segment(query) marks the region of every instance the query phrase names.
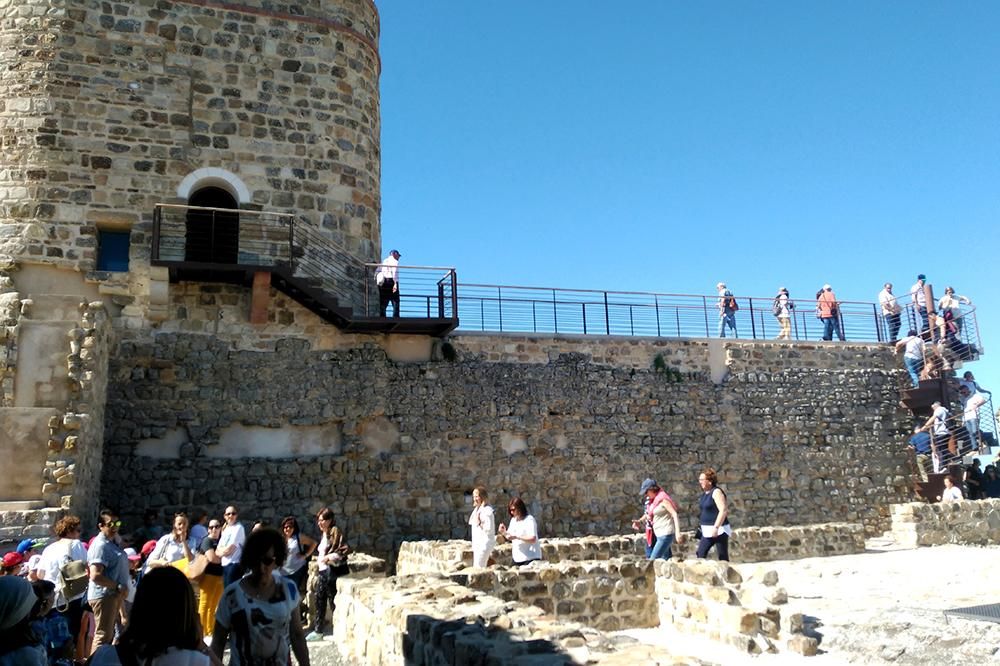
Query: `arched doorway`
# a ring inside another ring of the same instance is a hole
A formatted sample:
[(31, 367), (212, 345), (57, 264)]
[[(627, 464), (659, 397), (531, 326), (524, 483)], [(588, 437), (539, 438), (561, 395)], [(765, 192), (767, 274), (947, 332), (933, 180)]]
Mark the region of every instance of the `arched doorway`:
[(186, 220), (185, 260), (189, 262), (198, 262), (220, 264), (237, 264), (239, 250), (239, 220), (238, 203), (231, 193), (217, 187), (206, 187), (196, 191), (190, 196), (188, 204), (193, 207), (198, 207), (229, 210), (188, 210)]

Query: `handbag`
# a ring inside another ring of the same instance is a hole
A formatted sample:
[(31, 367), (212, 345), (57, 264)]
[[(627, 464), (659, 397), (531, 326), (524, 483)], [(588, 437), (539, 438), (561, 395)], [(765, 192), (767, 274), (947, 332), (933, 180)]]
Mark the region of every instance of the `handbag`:
[(86, 591), (90, 581), (89, 573), (87, 564), (83, 561), (71, 559), (70, 552), (72, 544), (67, 542), (67, 553), (63, 556), (64, 562), (59, 569), (59, 588), (64, 600), (68, 601), (82, 594)]
[(204, 577), (206, 568), (209, 562), (207, 556), (204, 554), (199, 554), (187, 566), (186, 574), (189, 579), (195, 581), (199, 581)]

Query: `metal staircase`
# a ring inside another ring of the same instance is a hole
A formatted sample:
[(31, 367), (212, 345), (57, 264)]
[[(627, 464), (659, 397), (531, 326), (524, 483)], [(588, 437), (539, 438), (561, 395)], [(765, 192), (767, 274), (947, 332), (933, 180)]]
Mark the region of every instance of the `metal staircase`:
[(307, 220), (288, 214), (166, 204), (157, 204), (154, 210), (151, 265), (168, 267), (171, 281), (202, 281), (253, 284), (255, 274), (270, 274), (270, 284), (325, 320), (348, 332), (385, 333), (407, 333), (443, 336), (458, 326), (455, 269), (399, 265), (402, 316), (388, 318), (379, 311), (375, 273), (380, 265), (362, 263)]

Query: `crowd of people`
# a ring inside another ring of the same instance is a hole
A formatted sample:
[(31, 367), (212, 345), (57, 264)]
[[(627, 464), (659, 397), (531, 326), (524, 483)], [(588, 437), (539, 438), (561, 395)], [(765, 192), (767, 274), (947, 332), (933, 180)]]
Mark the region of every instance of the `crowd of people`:
[[(967, 345), (960, 341), (964, 322), (960, 306), (973, 303), (967, 297), (956, 294), (954, 288), (948, 286), (940, 299), (934, 300), (933, 291), (924, 274), (920, 274), (908, 293), (913, 310), (914, 329), (910, 335), (920, 335), (922, 340), (935, 343), (941, 356), (968, 353)], [(830, 284), (825, 284), (815, 293), (815, 316), (823, 324), (821, 340), (846, 340), (840, 303)], [(891, 283), (885, 283), (877, 298), (886, 338), (890, 342), (896, 341), (902, 325), (902, 305), (895, 294)], [(723, 281), (716, 284), (718, 317), (718, 337), (725, 338), (728, 330), (734, 337), (738, 337), (736, 314), (740, 308), (738, 299)], [(791, 324), (797, 304), (792, 300), (788, 289), (781, 286), (772, 301), (772, 313), (780, 327), (777, 339), (791, 340)]]
[[(231, 665), (289, 664), (292, 653), (299, 665), (309, 666), (308, 641), (324, 639), (326, 608), (333, 609), (337, 578), (347, 573), (350, 549), (329, 507), (315, 515), (319, 541), (303, 533), (295, 516), (285, 516), (277, 530), (259, 521), (247, 535), (236, 506), (228, 506), (220, 519), (195, 510), (193, 525), (186, 513), (175, 513), (169, 531), (159, 527), (157, 512), (146, 512), (142, 526), (123, 536), (121, 520), (114, 510), (101, 510), (95, 536), (85, 543), (80, 518), (66, 514), (53, 526), (54, 539), (27, 539), (4, 557), (0, 588), (0, 666), (67, 666), (85, 661), (96, 666), (219, 666), (228, 646)], [(317, 608), (308, 631), (303, 623), (308, 562), (314, 555), (317, 563)]]

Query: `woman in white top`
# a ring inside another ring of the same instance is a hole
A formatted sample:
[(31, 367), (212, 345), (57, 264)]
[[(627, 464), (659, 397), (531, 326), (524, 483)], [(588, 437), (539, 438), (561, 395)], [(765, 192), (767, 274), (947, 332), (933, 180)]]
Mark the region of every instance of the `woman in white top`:
[(180, 560), (185, 560), (189, 562), (193, 559), (199, 545), (190, 534), (188, 518), (185, 513), (181, 512), (175, 515), (172, 531), (159, 539), (147, 562), (147, 571), (155, 568), (167, 566)]
[(65, 588), (61, 570), (68, 563), (75, 561), (83, 563), (83, 571), (86, 571), (87, 551), (80, 540), (81, 530), (81, 521), (77, 516), (67, 515), (57, 521), (53, 529), (58, 539), (43, 550), (39, 571), (41, 577), (52, 582), (56, 588), (55, 607), (65, 615), (70, 632), (74, 637), (79, 635), (80, 627), (87, 588), (87, 584), (78, 585), (79, 591), (75, 594)]
[(222, 662), (205, 647), (192, 587), (184, 574), (172, 567), (161, 567), (145, 574), (139, 584), (129, 621), (117, 644), (100, 646), (89, 662), (92, 666), (119, 666), (131, 664), (146, 666), (221, 666)]
[(510, 525), (506, 527), (502, 522), (499, 526), (499, 535), (512, 543), (512, 558), (515, 566), (523, 566), (533, 561), (541, 559), (541, 550), (538, 538), (538, 530), (536, 521), (528, 512), (525, 504), (521, 498), (515, 497), (510, 501), (508, 509), (511, 516)]
[[(964, 296), (956, 295), (953, 287), (948, 286), (945, 290), (944, 296), (938, 301), (939, 323), (939, 329), (940, 337), (944, 338), (950, 333), (957, 335), (961, 333), (963, 322), (961, 310), (961, 304), (971, 305), (971, 300)], [(949, 331), (949, 324), (952, 326)]]
[(789, 292), (785, 287), (781, 287), (775, 299), (775, 315), (779, 322), (781, 329), (776, 339), (791, 340), (791, 311), (794, 307), (789, 297)]
[(301, 594), (303, 593), (308, 569), (308, 560), (316, 550), (318, 543), (307, 535), (301, 533), (297, 520), (294, 516), (286, 516), (281, 523), (282, 533), (286, 540), (288, 554), (285, 562), (280, 571), (295, 583)]
[(480, 486), (473, 489), (472, 493), (474, 509), (468, 521), (471, 528), (471, 541), (473, 552), (473, 567), (486, 567), (496, 543), (496, 531), (494, 509), (487, 503), (488, 497), (485, 487)]
[(316, 611), (312, 630), (305, 638), (309, 641), (323, 640), (327, 606), (329, 604), (332, 613), (335, 604), (336, 584), (338, 578), (349, 573), (347, 558), (350, 551), (342, 531), (336, 526), (333, 511), (329, 507), (325, 507), (317, 513), (317, 525), (322, 536), (317, 552), (317, 569), (318, 577), (316, 595)]

